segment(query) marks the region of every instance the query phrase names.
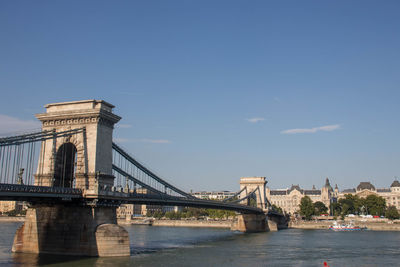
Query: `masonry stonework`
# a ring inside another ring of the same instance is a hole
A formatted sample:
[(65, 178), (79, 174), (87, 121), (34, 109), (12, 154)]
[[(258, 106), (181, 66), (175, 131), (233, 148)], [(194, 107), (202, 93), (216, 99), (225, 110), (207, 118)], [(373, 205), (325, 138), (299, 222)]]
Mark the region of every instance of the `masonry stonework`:
[[(113, 105), (101, 100), (84, 100), (86, 101), (65, 102), (46, 105), (46, 112), (35, 116), (42, 122), (42, 131), (56, 132), (58, 134), (68, 131), (69, 132), (60, 138), (49, 139), (42, 142), (37, 171), (35, 175), (35, 185), (70, 187), (81, 189), (83, 195), (91, 199), (88, 204), (83, 202), (62, 204), (42, 203), (35, 203), (28, 209), (25, 223), (17, 230), (14, 240), (12, 251), (17, 252), (94, 256), (130, 256), (129, 239), (127, 231), (116, 224), (116, 205), (103, 205), (98, 203), (100, 188), (111, 188), (114, 184), (114, 177), (112, 173), (112, 136), (114, 124), (122, 118), (112, 113)], [(73, 134), (70, 130), (76, 130)]]
[(112, 134), (114, 124), (122, 118), (112, 113), (113, 105), (101, 100), (86, 100), (82, 101), (68, 102), (49, 104), (45, 106), (47, 112), (35, 115), (42, 123), (42, 130), (61, 132), (74, 129), (85, 128), (83, 133), (67, 135), (62, 139), (50, 139), (45, 141), (42, 145), (35, 182), (36, 185), (53, 186), (54, 180), (57, 152), (63, 144), (72, 144), (76, 149), (76, 158), (75, 187), (84, 190), (93, 190), (97, 178), (100, 186), (113, 186), (112, 165)]
[(116, 224), (115, 208), (95, 207), (79, 207), (68, 205), (37, 205), (28, 209), (25, 222), (17, 231), (12, 249), (13, 252), (37, 253), (74, 255), (95, 256), (129, 256), (129, 237), (127, 231)]
[[(243, 177), (241, 178), (240, 179), (240, 190), (244, 189), (245, 187), (245, 190), (241, 192), (240, 197), (241, 198), (245, 197), (245, 196), (254, 191), (254, 193), (256, 197), (257, 207), (264, 210), (267, 210), (266, 201), (266, 193), (265, 188), (267, 181), (266, 183), (265, 177)], [(248, 204), (246, 203), (241, 203), (244, 204)]]

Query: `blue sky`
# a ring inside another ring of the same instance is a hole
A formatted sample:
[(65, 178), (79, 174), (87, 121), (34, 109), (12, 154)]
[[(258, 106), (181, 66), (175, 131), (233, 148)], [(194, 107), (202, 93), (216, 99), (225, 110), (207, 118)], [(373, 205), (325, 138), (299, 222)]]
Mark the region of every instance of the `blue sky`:
[(43, 105), (55, 102), (89, 99), (103, 99), (115, 105), (115, 113), (123, 117), (114, 133), (115, 139), (135, 157), (172, 183), (186, 190), (237, 190), (239, 178), (243, 176), (267, 176), (271, 188), (285, 188), (294, 183), (308, 189), (314, 184), (321, 188), (326, 176), (341, 189), (356, 187), (360, 181), (370, 181), (378, 187), (388, 187), (395, 177), (400, 175), (399, 113), (400, 93), (400, 34), (400, 3), (395, 1), (228, 1), (0, 1), (0, 133), (9, 133), (37, 128), (33, 114), (43, 112)]

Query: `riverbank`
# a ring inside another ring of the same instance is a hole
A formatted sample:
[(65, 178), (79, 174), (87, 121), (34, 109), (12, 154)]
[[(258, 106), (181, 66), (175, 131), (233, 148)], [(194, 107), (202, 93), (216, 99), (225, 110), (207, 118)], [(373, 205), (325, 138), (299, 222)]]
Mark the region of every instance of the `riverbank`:
[[(151, 219), (147, 218), (145, 219), (141, 219), (126, 221), (125, 219), (121, 220), (118, 220), (118, 224), (123, 226), (124, 225), (140, 225), (159, 226), (182, 227), (191, 227), (214, 228), (231, 228), (232, 220), (220, 221), (194, 220), (165, 220)], [(0, 216), (0, 222), (25, 222), (25, 217), (23, 216), (14, 217), (10, 216)]]
[(216, 221), (196, 220), (154, 220), (153, 224), (151, 225), (156, 226), (161, 226), (182, 227), (198, 227), (217, 228), (231, 228), (232, 221)]
[(128, 221), (124, 220), (118, 220), (118, 224), (123, 225), (141, 225), (158, 226), (181, 227), (185, 227), (208, 228), (231, 228), (232, 220), (220, 221), (195, 220), (170, 220), (148, 219), (137, 219)]
[(14, 217), (12, 216), (0, 216), (0, 222), (23, 222), (25, 221), (25, 217), (23, 216)]
[[(396, 220), (397, 221), (381, 220), (376, 221), (370, 220), (352, 220), (353, 224), (361, 227), (365, 227), (369, 230), (378, 231), (400, 231), (400, 221)], [(293, 221), (289, 222), (289, 228), (296, 229), (307, 229), (311, 230), (320, 229), (328, 229), (333, 224), (333, 220), (313, 221), (307, 221), (299, 220), (297, 221)], [(347, 223), (351, 220), (342, 221), (338, 220), (339, 223)]]
[[(220, 228), (231, 229), (232, 220), (220, 221), (194, 220), (166, 220), (150, 219), (145, 219), (128, 221), (124, 220), (118, 220), (118, 224), (123, 225), (144, 225), (176, 227), (187, 227), (210, 228)], [(370, 230), (377, 231), (400, 231), (400, 220), (391, 221), (386, 219), (370, 220), (360, 220), (352, 220), (355, 226), (366, 227)], [(310, 230), (327, 229), (333, 224), (333, 220), (320, 220), (308, 221), (298, 220), (289, 222), (289, 229), (306, 229)], [(26, 220), (24, 216), (13, 217), (11, 216), (0, 216), (0, 222), (23, 222)], [(343, 222), (347, 223), (351, 220), (347, 219)], [(338, 220), (341, 224), (343, 221)]]

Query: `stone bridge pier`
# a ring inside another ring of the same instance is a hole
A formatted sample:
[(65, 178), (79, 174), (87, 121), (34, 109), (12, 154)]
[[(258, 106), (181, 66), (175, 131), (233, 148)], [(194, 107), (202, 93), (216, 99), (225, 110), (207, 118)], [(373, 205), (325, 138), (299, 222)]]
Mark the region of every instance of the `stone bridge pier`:
[(242, 214), (237, 216), (237, 219), (232, 225), (230, 230), (243, 232), (247, 233), (264, 232), (265, 232), (270, 230), (268, 225), (267, 218), (265, 214)]
[(84, 197), (89, 194), (94, 198), (90, 203), (82, 199), (76, 202), (67, 200), (62, 202), (52, 203), (32, 203), (27, 212), (25, 223), (16, 231), (12, 252), (43, 253), (94, 256), (130, 256), (129, 239), (127, 231), (116, 224), (116, 206), (102, 205), (96, 204), (96, 195), (100, 187), (113, 186), (114, 180), (112, 173), (112, 134), (114, 125), (122, 118), (112, 113), (114, 106), (104, 101), (92, 100), (80, 101), (49, 104), (45, 106), (47, 112), (35, 115), (42, 123), (42, 130), (60, 132), (85, 128), (77, 134), (71, 134), (60, 138), (43, 141), (39, 158), (37, 171), (35, 177), (35, 185), (42, 186), (71, 187), (81, 189)]
[(269, 203), (266, 197), (266, 184), (267, 182), (265, 177), (240, 177), (240, 190), (244, 189), (241, 193), (240, 198), (241, 199), (251, 192), (254, 192), (254, 199), (255, 203), (252, 203), (247, 199), (242, 202), (242, 204), (252, 204), (257, 207), (263, 210), (265, 214), (243, 214), (239, 215), (237, 221), (234, 222), (230, 229), (249, 233), (253, 232), (276, 231), (285, 228), (285, 222), (287, 226), (286, 218), (280, 214), (276, 214), (270, 213), (269, 207)]
[(237, 220), (231, 225), (231, 230), (243, 232), (248, 233), (262, 232), (271, 231), (277, 231), (283, 229), (288, 229), (288, 221), (286, 217), (282, 215), (274, 214), (242, 214), (237, 216)]
[(12, 252), (40, 253), (91, 256), (125, 256), (130, 255), (129, 240), (128, 232), (123, 228), (116, 224), (115, 207), (87, 207), (60, 204), (50, 205), (37, 204), (27, 210), (25, 223), (16, 231)]

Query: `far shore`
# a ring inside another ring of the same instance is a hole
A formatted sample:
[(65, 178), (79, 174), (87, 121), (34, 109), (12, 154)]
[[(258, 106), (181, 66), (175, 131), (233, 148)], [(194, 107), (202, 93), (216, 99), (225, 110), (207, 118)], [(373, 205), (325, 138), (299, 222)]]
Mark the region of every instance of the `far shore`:
[(0, 216), (0, 222), (24, 222), (25, 220), (25, 216)]
[[(144, 225), (176, 227), (187, 227), (214, 228), (229, 229), (231, 228), (232, 220), (182, 220), (165, 220), (144, 218), (142, 219), (136, 219), (128, 221), (124, 219), (118, 220), (118, 224), (123, 226), (126, 225)], [(356, 226), (365, 227), (369, 230), (378, 231), (400, 231), (400, 220), (391, 221), (386, 219), (371, 220), (353, 219), (351, 220), (347, 218), (343, 221), (339, 220), (337, 221), (346, 223), (352, 221)], [(289, 222), (289, 229), (302, 229), (309, 230), (328, 229), (332, 225), (334, 220), (314, 220), (310, 221), (298, 220)], [(0, 216), (0, 222), (25, 222), (25, 216)]]
[(231, 228), (232, 220), (217, 221), (207, 220), (168, 220), (152, 219), (146, 218), (148, 219), (141, 219), (127, 220), (129, 221), (123, 220), (118, 220), (118, 224), (123, 225), (144, 225), (159, 226), (180, 227), (190, 227), (213, 228)]
[[(361, 219), (350, 219), (346, 218), (344, 221), (338, 220), (336, 221), (343, 223), (353, 222), (354, 225), (362, 227), (366, 227), (368, 230), (379, 231), (400, 231), (400, 220), (391, 221), (386, 219), (369, 220)], [(296, 221), (289, 221), (289, 228), (294, 229), (306, 229), (310, 230), (323, 229), (328, 229), (332, 225), (334, 220), (315, 220), (309, 221), (300, 220)]]
[[(230, 228), (233, 220), (221, 221), (193, 220), (164, 220), (152, 219), (146, 218), (148, 219), (137, 219), (129, 221), (121, 220), (118, 221), (118, 224), (125, 225), (149, 225), (158, 226), (181, 227), (194, 227), (217, 228)], [(356, 226), (365, 227), (369, 230), (378, 231), (400, 231), (400, 220), (391, 221), (386, 219), (381, 219), (377, 220), (352, 220)], [(318, 220), (308, 221), (298, 220), (289, 222), (289, 229), (304, 229), (309, 230), (328, 229), (333, 224), (334, 220)], [(346, 219), (345, 222), (349, 222), (351, 220)], [(338, 222), (344, 222), (339, 220), (338, 220)]]

